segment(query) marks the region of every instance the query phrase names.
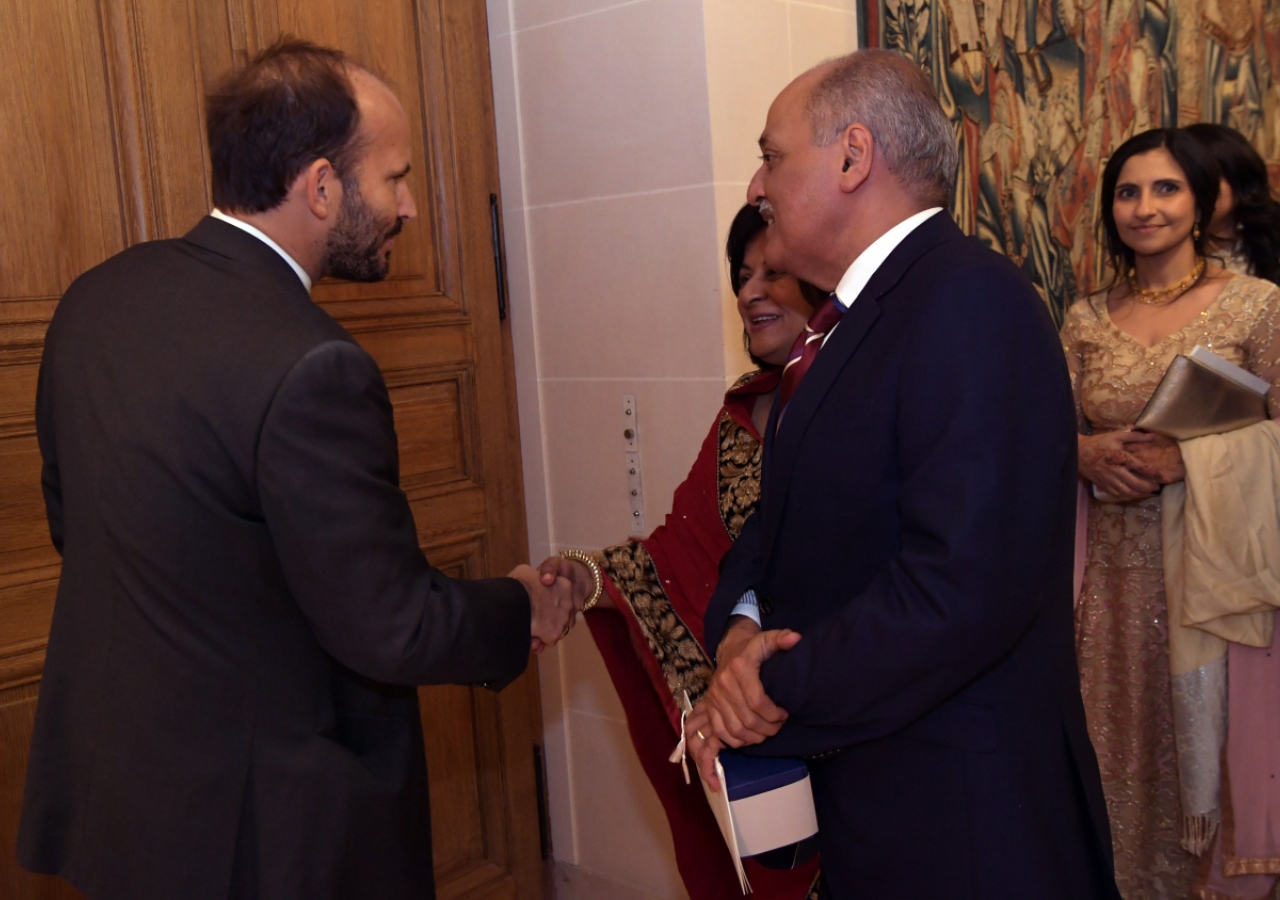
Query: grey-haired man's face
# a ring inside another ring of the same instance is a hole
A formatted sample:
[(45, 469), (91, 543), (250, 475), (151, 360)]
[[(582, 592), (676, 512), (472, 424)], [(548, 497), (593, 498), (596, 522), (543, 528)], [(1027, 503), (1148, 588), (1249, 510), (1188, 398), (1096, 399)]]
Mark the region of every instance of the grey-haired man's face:
[(759, 205), (767, 223), (765, 257), (770, 267), (787, 272), (830, 291), (836, 285), (823, 283), (813, 263), (821, 263), (828, 232), (833, 194), (839, 193), (841, 155), (839, 146), (819, 147), (814, 144), (813, 131), (806, 109), (807, 96), (818, 74), (811, 72), (799, 78), (785, 89), (772, 104), (760, 142), (762, 162), (748, 189), (748, 201)]

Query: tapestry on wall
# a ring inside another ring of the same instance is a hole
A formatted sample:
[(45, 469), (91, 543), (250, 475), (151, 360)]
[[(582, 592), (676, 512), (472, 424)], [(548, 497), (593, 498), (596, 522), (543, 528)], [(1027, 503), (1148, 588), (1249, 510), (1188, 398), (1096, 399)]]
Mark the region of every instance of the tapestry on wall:
[(1273, 186), (1280, 187), (1280, 0), (1111, 0), (882, 0), (863, 0), (859, 22), (863, 44), (899, 50), (927, 70), (954, 125), (960, 149), (960, 171), (952, 211), (961, 227), (1023, 266), (1059, 321), (1073, 299), (1106, 283), (1105, 257), (1096, 240), (1097, 191), (1105, 159), (1125, 139), (1148, 128), (1210, 121), (1232, 126), (1247, 135), (1271, 166)]

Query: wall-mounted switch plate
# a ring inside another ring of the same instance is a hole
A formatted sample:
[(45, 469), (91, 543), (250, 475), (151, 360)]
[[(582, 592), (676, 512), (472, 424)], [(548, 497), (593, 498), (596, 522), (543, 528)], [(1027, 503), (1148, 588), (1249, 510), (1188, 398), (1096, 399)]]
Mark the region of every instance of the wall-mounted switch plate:
[(638, 451), (638, 421), (635, 396), (626, 393), (623, 397), (623, 433), (625, 449), (629, 452)]
[(622, 422), (623, 426), (624, 454), (629, 511), (629, 533), (638, 536), (646, 536), (647, 532), (644, 515), (644, 497), (639, 445), (638, 413), (635, 395), (625, 394), (623, 398)]

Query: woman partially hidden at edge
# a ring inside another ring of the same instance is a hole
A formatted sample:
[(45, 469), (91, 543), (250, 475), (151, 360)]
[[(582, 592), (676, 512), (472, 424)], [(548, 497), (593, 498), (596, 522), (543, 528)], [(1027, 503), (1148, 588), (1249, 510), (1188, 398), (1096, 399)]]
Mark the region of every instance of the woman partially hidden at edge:
[(1229, 127), (1212, 123), (1196, 123), (1184, 129), (1212, 155), (1220, 170), (1219, 195), (1206, 230), (1210, 239), (1210, 255), (1220, 257), (1229, 271), (1251, 275), (1280, 284), (1280, 202), (1271, 196), (1267, 166), (1257, 151), (1241, 133)]
[[(603, 593), (585, 616), (626, 713), (630, 735), (638, 757), (664, 808), (671, 828), (678, 866), (690, 900), (741, 900), (743, 895), (733, 864), (697, 777), (687, 786), (680, 767), (667, 761), (680, 736), (681, 714), (677, 699), (687, 692), (690, 703), (698, 702), (714, 669), (703, 646), (703, 615), (717, 582), (719, 564), (759, 500), (763, 431), (780, 382), (781, 369), (819, 299), (814, 288), (768, 268), (763, 259), (764, 222), (754, 205), (741, 208), (730, 228), (726, 247), (732, 281), (749, 351), (760, 369), (745, 375), (729, 390), (686, 480), (676, 489), (666, 522), (644, 540), (629, 540), (590, 555), (602, 572)], [(791, 871), (770, 870), (745, 860), (753, 897), (762, 900), (801, 900), (810, 896), (817, 874), (817, 859)], [(570, 561), (575, 583), (584, 597), (593, 594), (596, 579), (581, 559)], [(554, 571), (554, 556), (542, 568)]]
[(1216, 822), (1200, 821), (1185, 811), (1180, 779), (1171, 682), (1168, 621), (1160, 488), (1186, 479), (1183, 448), (1165, 437), (1133, 431), (1133, 425), (1173, 359), (1200, 345), (1272, 383), (1268, 411), (1273, 419), (1280, 411), (1274, 386), (1280, 383), (1280, 288), (1264, 280), (1232, 273), (1216, 263), (1210, 248), (1209, 222), (1218, 192), (1220, 170), (1194, 138), (1178, 130), (1152, 130), (1129, 139), (1108, 161), (1101, 181), (1102, 222), (1116, 278), (1109, 289), (1075, 303), (1066, 316), (1062, 336), (1077, 401), (1080, 475), (1097, 488), (1090, 500), (1084, 581), (1077, 609), (1077, 650), (1090, 733), (1098, 756), (1111, 823), (1118, 885), (1127, 900), (1254, 897), (1257, 887), (1217, 876), (1209, 884), (1209, 861), (1217, 859)]

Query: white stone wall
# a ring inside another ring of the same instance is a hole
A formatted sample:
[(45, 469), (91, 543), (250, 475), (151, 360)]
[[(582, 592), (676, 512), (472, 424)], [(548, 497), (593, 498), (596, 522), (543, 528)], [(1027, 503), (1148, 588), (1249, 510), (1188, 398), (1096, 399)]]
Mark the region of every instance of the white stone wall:
[[(756, 166), (756, 141), (772, 98), (792, 77), (820, 60), (857, 47), (853, 0), (487, 0), (531, 560), (537, 562), (558, 548), (606, 546), (628, 536), (630, 524), (621, 417), (623, 393), (637, 397), (647, 528), (660, 524), (719, 406), (725, 385), (749, 367), (722, 257), (724, 235)], [(624, 897), (683, 900), (664, 814), (632, 753), (621, 708), (587, 629), (580, 628), (540, 661), (545, 742), (557, 878), (562, 898)]]

